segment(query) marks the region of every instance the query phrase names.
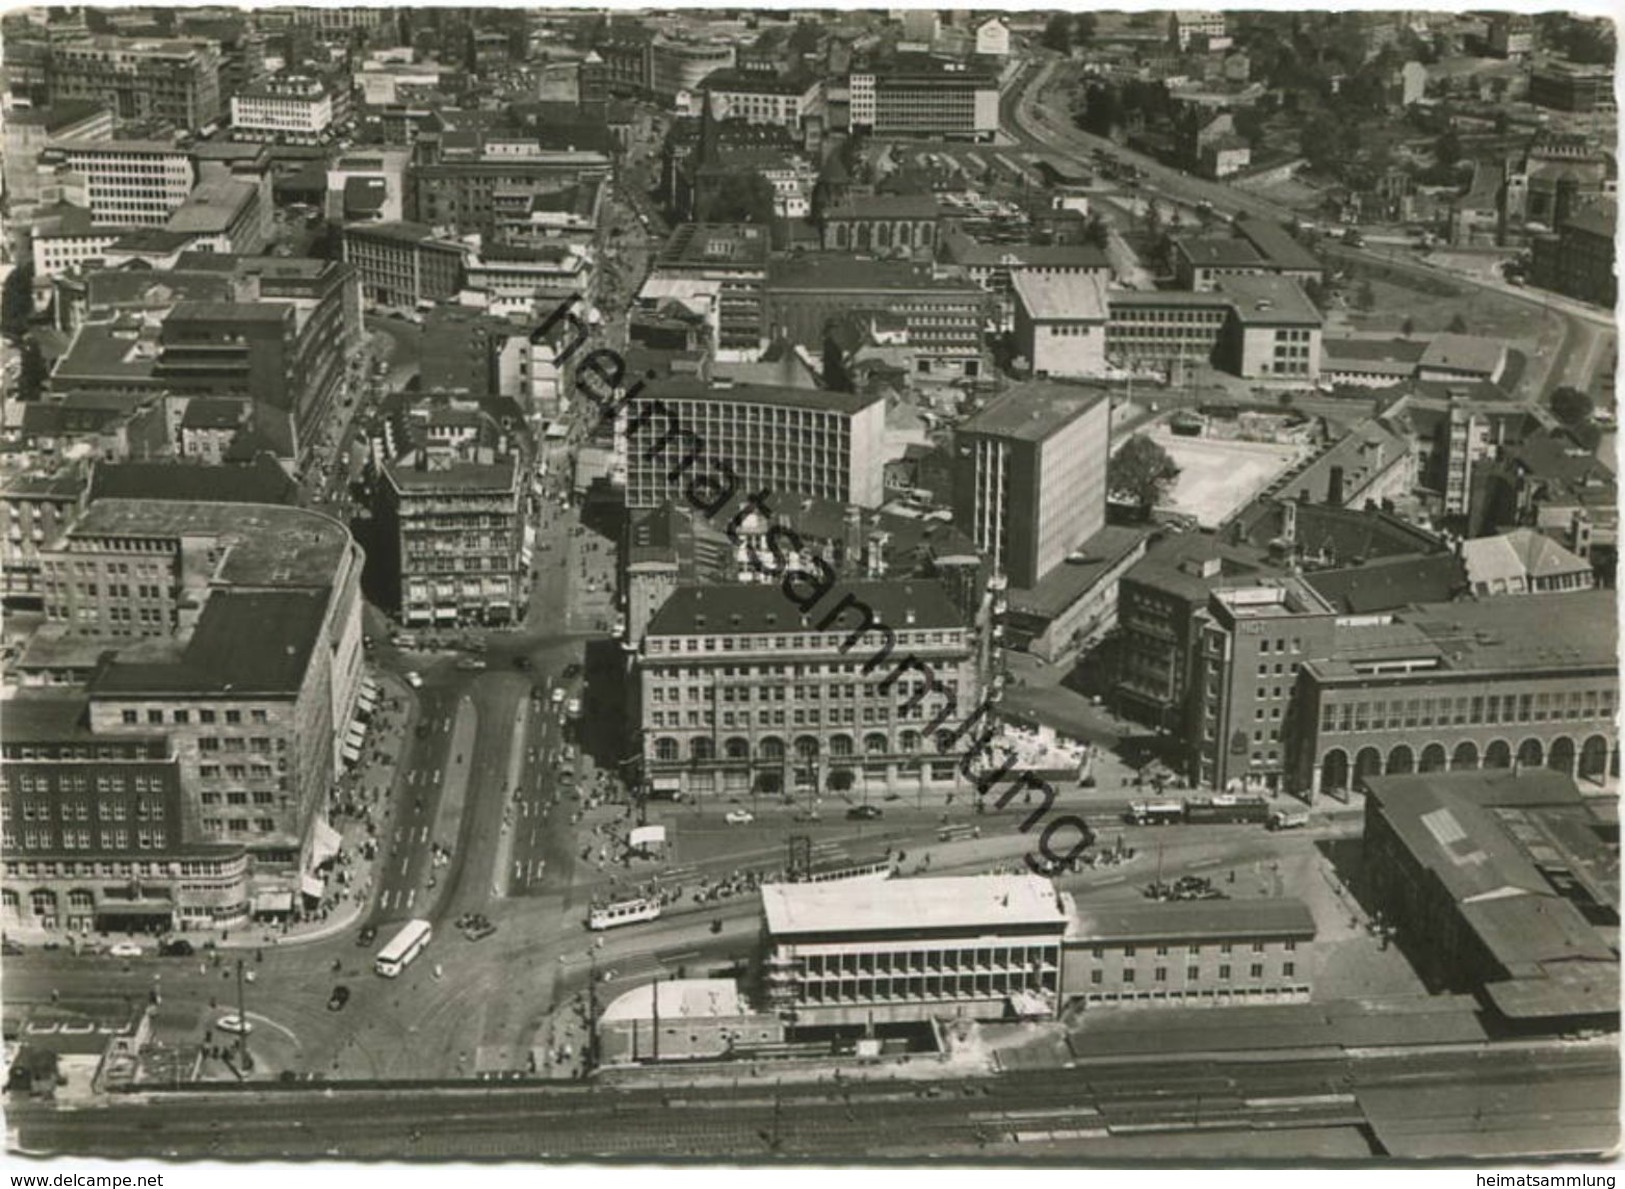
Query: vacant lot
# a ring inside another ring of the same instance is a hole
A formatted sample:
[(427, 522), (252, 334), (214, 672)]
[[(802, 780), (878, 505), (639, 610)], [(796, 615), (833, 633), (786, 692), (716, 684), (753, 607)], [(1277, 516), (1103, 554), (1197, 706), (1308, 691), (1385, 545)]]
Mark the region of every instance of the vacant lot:
[(1304, 453), (1303, 448), (1270, 444), (1181, 437), (1159, 428), (1151, 434), (1180, 468), (1181, 473), (1163, 508), (1194, 516), (1202, 527), (1217, 527), (1246, 504), (1272, 480), (1296, 462)]

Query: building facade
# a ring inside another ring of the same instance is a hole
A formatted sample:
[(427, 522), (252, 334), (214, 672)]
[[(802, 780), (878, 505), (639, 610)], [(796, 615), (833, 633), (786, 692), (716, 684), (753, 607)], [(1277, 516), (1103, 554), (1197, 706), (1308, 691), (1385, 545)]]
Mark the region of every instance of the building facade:
[(161, 142), (66, 139), (49, 143), (41, 158), (44, 163), (57, 163), (70, 174), (83, 179), (88, 191), (88, 204), (93, 224), (112, 226), (165, 226), (173, 212), (185, 204), (197, 180), (194, 165), (186, 150)]
[(1034, 384), (1015, 387), (955, 430), (954, 510), (956, 522), (975, 542), (994, 568), (1017, 587), (1032, 588), (1104, 525), (1111, 411), (1105, 390)]
[[(974, 631), (940, 585), (929, 579), (846, 582), (805, 614), (779, 587), (762, 584), (678, 587), (650, 619), (637, 662), (644, 785), (653, 795), (730, 796), (761, 793), (814, 797), (825, 791), (917, 792), (961, 786), (957, 755), (938, 753), (931, 733), (979, 704), (980, 688)], [(886, 680), (904, 658), (914, 658), (908, 680)], [(792, 568), (796, 557), (780, 541), (776, 550)], [(771, 575), (773, 562), (762, 558), (762, 570)]]
[(945, 1017), (994, 1020), (1054, 1015), (1061, 983), (1061, 944), (1068, 922), (1066, 899), (1045, 880), (1031, 875), (899, 879), (876, 885), (862, 881), (766, 885), (762, 890), (769, 1005), (798, 1029), (917, 1023)]
[(674, 378), (658, 387), (658, 400), (667, 412), (651, 411), (647, 423), (618, 436), (628, 467), (627, 507), (653, 508), (682, 495), (697, 475), (726, 483), (725, 466), (741, 493), (761, 487), (790, 499), (797, 494), (874, 508), (885, 500), (882, 450), (885, 427), (884, 397), (837, 392)]
[(129, 39), (113, 36), (93, 36), (52, 46), (48, 75), (52, 103), (89, 99), (107, 105), (119, 121), (166, 122), (183, 132), (197, 132), (220, 119), (223, 113), (219, 83), (221, 57), (218, 43), (196, 40)]
[(316, 78), (299, 75), (282, 75), (265, 80), (231, 97), (230, 105), (233, 133), (237, 139), (272, 139), (281, 143), (312, 145), (322, 143), (334, 123), (334, 105), (325, 85)]
[(462, 287), (468, 249), (460, 242), (439, 238), (428, 225), (403, 223), (346, 226), (343, 233), (343, 260), (355, 268), (363, 299), (369, 306), (413, 310), (424, 302), (434, 303), (454, 296)]

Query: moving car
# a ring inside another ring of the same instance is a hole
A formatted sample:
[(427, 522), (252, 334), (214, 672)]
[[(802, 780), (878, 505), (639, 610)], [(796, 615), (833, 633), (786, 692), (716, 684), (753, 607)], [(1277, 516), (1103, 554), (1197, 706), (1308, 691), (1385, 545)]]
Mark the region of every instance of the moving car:
[(140, 944), (133, 941), (122, 941), (115, 944), (110, 948), (109, 953), (115, 957), (125, 958), (140, 957), (144, 952)]
[(235, 1013), (220, 1016), (215, 1022), (215, 1026), (224, 1032), (243, 1035), (249, 1035), (252, 1031), (252, 1023)]
[(351, 994), (349, 988), (343, 985), (337, 985), (333, 990), (327, 1002), (327, 1009), (334, 1012), (342, 1010), (347, 1003)]
[(480, 671), (486, 669), (486, 662), (477, 658), (465, 658), (458, 661), (456, 666), (459, 670), (468, 671)]
[(725, 816), (725, 823), (730, 824), (748, 824), (754, 822), (755, 818), (751, 812), (741, 809), (736, 809), (728, 812)]
[(363, 947), (370, 946), (376, 939), (378, 931), (377, 926), (369, 924), (362, 928), (358, 936), (357, 943), (358, 947)]
[(551, 704), (557, 706), (564, 701), (566, 694), (566, 690), (561, 686), (553, 688), (550, 698)]
[(880, 807), (866, 804), (850, 807), (845, 816), (850, 820), (874, 820), (883, 816), (883, 812)]
[(566, 707), (566, 714), (573, 718), (577, 717), (582, 713), (582, 705), (579, 698), (570, 698)]
[(408, 684), (413, 688), (420, 688), (423, 683), (421, 676), (415, 671), (408, 671), (404, 676)]
[(188, 957), (193, 955), (195, 951), (191, 942), (183, 938), (170, 938), (159, 943), (158, 951), (161, 956), (172, 957)]

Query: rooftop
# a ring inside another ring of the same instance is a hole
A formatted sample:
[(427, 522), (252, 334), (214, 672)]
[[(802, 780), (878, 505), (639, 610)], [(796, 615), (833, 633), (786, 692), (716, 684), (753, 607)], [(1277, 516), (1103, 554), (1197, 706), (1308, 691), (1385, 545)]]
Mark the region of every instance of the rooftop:
[(1105, 278), (1097, 272), (1066, 274), (1049, 274), (1018, 271), (1012, 275), (1011, 282), (1016, 298), (1032, 319), (1048, 321), (1083, 321), (1104, 322), (1107, 316), (1107, 288)]
[(1023, 614), (1048, 619), (1057, 616), (1098, 583), (1103, 575), (1110, 571), (1139, 546), (1151, 530), (1142, 527), (1108, 525), (1086, 540), (1066, 563), (1055, 567), (1031, 589), (1012, 588), (1007, 594), (1012, 614)]
[[(217, 536), (230, 546), (218, 569), (218, 581), (254, 586), (325, 587), (330, 584), (342, 557), (351, 544), (349, 532), (339, 522), (322, 514), (302, 508), (240, 503), (199, 503), (183, 500), (99, 498), (67, 534), (70, 541), (128, 537), (177, 539), (183, 536)], [(217, 470), (223, 475), (239, 475), (239, 468), (174, 468), (178, 470)]]
[(957, 432), (995, 436), (1024, 441), (1041, 442), (1110, 398), (1110, 391), (1104, 386), (1077, 385), (1043, 381), (1033, 381), (1014, 385), (984, 408), (957, 427)]
[(662, 383), (653, 397), (668, 402), (699, 400), (727, 403), (754, 404), (855, 414), (885, 401), (883, 396), (815, 389), (748, 384), (724, 384), (692, 377), (675, 377)]
[(1497, 376), (1506, 363), (1507, 347), (1504, 340), (1450, 333), (1442, 333), (1435, 336), (1427, 344), (1418, 363), (1423, 368), (1428, 368), (1478, 373), (1489, 378)]
[(968, 282), (940, 281), (934, 278), (929, 266), (918, 266), (905, 261), (875, 260), (837, 255), (811, 255), (795, 259), (773, 260), (769, 265), (767, 289), (781, 291), (809, 290), (864, 291), (911, 291), (932, 290), (946, 292), (958, 291), (970, 297), (980, 297), (982, 290)]
[(1368, 563), (1306, 573), (1302, 580), (1337, 611), (1347, 614), (1362, 614), (1391, 610), (1419, 603), (1443, 603), (1458, 597), (1467, 587), (1461, 559), (1451, 552), (1443, 551), (1424, 556), (1408, 555), (1385, 557)]
[(1155, 942), (1239, 939), (1311, 939), (1317, 934), (1313, 916), (1302, 900), (1270, 898), (1266, 899), (1078, 904), (1067, 940), (1081, 942)]
[(850, 198), (830, 209), (825, 215), (826, 219), (905, 219), (934, 220), (941, 214), (941, 207), (937, 199), (930, 195), (902, 194), (878, 194), (857, 198)]
[(1268, 220), (1256, 218), (1240, 218), (1235, 224), (1236, 228), (1272, 267), (1285, 270), (1321, 272), (1323, 268), (1319, 260), (1282, 227)]
[(92, 697), (191, 692), (227, 692), (238, 695), (296, 693), (303, 682), (311, 655), (317, 646), (327, 608), (327, 591), (310, 590), (252, 591), (215, 590), (211, 593), (178, 661), (149, 663), (113, 660), (91, 680)]
[(195, 187), (185, 203), (170, 215), (165, 229), (176, 232), (194, 234), (217, 234), (229, 231), (245, 206), (257, 197), (258, 189), (252, 182), (228, 178), (206, 180)]
[(696, 267), (766, 267), (771, 245), (767, 227), (750, 224), (699, 224), (691, 223), (678, 226), (663, 246), (657, 259), (657, 267), (667, 268)]
[(1470, 539), (1462, 543), (1462, 550), (1468, 576), (1474, 584), (1524, 580), (1534, 581), (1562, 574), (1591, 574), (1591, 563), (1575, 555), (1556, 541), (1532, 528), (1525, 527), (1495, 536)]
[(1405, 618), (1446, 653), (1452, 670), (1496, 670), (1510, 668), (1540, 668), (1617, 667), (1617, 625), (1615, 592), (1603, 589), (1429, 605), (1406, 614)]
[(982, 933), (1013, 926), (1051, 926), (1058, 935), (1068, 924), (1059, 896), (1049, 881), (1034, 875), (984, 875), (957, 877), (893, 879), (882, 884), (864, 881), (763, 885), (761, 892), (768, 933), (779, 936), (896, 930), (951, 929)]
[(1269, 326), (1321, 326), (1323, 317), (1297, 282), (1291, 278), (1269, 275), (1226, 275), (1216, 281), (1217, 290), (1232, 300), (1235, 314), (1243, 324)]
[(780, 633), (787, 636), (806, 632), (846, 632), (861, 626), (862, 617), (849, 605), (827, 627), (818, 626), (848, 597), (869, 608), (876, 623), (892, 629), (956, 629), (965, 627), (965, 619), (938, 582), (929, 578), (845, 582), (829, 594), (835, 597), (812, 604), (818, 614), (806, 613), (776, 585), (744, 584), (678, 587), (650, 620), (647, 633), (651, 637)]
[(90, 497), (92, 501), (114, 500), (173, 501), (201, 504), (229, 503), (295, 505), (299, 487), (274, 459), (263, 454), (252, 463), (239, 466), (203, 466), (172, 462), (134, 462), (96, 465), (93, 473)]
[(737, 984), (732, 979), (661, 979), (637, 987), (617, 997), (604, 1010), (599, 1022), (663, 1020), (668, 1021), (707, 1018), (731, 1018), (750, 1014), (739, 994)]
[(1231, 267), (1262, 266), (1265, 260), (1249, 240), (1232, 237), (1218, 237), (1206, 238), (1188, 237), (1174, 240), (1176, 250), (1187, 258), (1195, 267)]
[(246, 401), (226, 398), (195, 398), (187, 402), (181, 424), (183, 429), (236, 429), (243, 423)]

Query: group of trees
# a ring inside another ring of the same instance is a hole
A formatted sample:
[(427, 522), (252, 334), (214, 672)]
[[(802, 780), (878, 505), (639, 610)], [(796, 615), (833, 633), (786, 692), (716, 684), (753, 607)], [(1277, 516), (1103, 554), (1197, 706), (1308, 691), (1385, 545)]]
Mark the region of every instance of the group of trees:
[(697, 196), (694, 219), (699, 222), (739, 222), (769, 225), (774, 217), (775, 193), (772, 184), (760, 174), (740, 171), (726, 173), (720, 181)]
[(1105, 82), (1092, 83), (1085, 91), (1083, 109), (1078, 121), (1080, 127), (1095, 135), (1109, 138), (1120, 129), (1153, 124), (1172, 117), (1173, 111), (1172, 102), (1165, 87), (1161, 83), (1138, 80), (1132, 80), (1121, 84)]
[(1160, 444), (1145, 435), (1136, 434), (1111, 457), (1108, 465), (1107, 482), (1108, 493), (1115, 499), (1134, 505), (1142, 519), (1147, 519), (1180, 474), (1180, 469)]
[(1097, 19), (1092, 12), (1064, 13), (1059, 12), (1050, 16), (1039, 42), (1045, 48), (1061, 54), (1070, 54), (1073, 49), (1086, 45), (1092, 41), (1096, 31)]

